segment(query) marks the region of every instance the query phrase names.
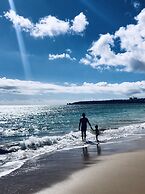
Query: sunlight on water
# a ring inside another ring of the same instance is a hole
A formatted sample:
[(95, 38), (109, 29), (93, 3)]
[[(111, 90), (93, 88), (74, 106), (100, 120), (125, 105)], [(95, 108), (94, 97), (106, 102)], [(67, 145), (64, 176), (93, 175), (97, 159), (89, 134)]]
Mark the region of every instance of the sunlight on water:
[[(78, 124), (82, 113), (85, 112), (91, 123), (93, 128), (97, 123), (99, 126), (99, 128), (107, 129), (102, 132), (99, 138), (102, 142), (112, 144), (116, 142), (137, 139), (145, 135), (145, 121), (144, 117), (145, 109), (145, 105), (96, 105), (62, 106), (29, 105), (6, 106), (1, 105), (0, 108), (0, 166), (1, 170), (0, 172), (0, 176), (5, 175), (10, 172), (20, 167), (22, 163), (29, 159), (40, 155), (46, 153), (50, 153), (55, 152), (59, 150), (70, 149), (75, 149), (73, 148), (84, 146), (81, 140), (80, 130), (78, 132)], [(87, 139), (94, 142), (95, 140), (95, 136), (92, 132), (88, 130), (87, 135)]]

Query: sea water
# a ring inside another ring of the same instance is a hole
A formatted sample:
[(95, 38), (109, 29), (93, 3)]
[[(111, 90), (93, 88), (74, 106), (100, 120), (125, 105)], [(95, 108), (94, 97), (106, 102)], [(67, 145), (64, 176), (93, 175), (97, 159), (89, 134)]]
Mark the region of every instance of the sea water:
[[(140, 138), (145, 135), (145, 104), (98, 104), (96, 105), (71, 105), (51, 106), (45, 105), (11, 106), (0, 106), (0, 177), (8, 174), (16, 169), (21, 167), (25, 161), (26, 161), (42, 154), (48, 153), (52, 153), (66, 149), (72, 149), (84, 146), (81, 140), (80, 130), (78, 131), (79, 120), (83, 112), (85, 113), (94, 129), (97, 123), (100, 129), (105, 129), (100, 135), (99, 139), (106, 144), (109, 143), (113, 144), (113, 143), (121, 141), (124, 142), (128, 140), (132, 141), (136, 139)], [(88, 126), (87, 139), (95, 142), (95, 135), (90, 131)]]

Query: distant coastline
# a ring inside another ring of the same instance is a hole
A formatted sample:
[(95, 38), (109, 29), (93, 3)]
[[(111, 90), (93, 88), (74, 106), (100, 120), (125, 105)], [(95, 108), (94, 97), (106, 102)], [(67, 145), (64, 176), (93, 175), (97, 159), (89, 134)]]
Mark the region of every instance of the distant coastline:
[(141, 103), (139, 104), (145, 103), (145, 98), (140, 98), (132, 97), (134, 98), (124, 99), (119, 99), (105, 100), (100, 100), (86, 101), (79, 101), (71, 103), (67, 103), (67, 105), (76, 105), (91, 104), (126, 104), (131, 103), (129, 104), (134, 103)]

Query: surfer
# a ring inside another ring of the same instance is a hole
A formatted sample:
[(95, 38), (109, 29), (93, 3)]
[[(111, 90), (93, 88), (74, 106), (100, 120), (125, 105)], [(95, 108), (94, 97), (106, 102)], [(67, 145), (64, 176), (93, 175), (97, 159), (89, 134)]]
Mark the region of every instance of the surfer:
[(79, 130), (81, 130), (82, 140), (82, 141), (86, 141), (86, 135), (87, 125), (88, 123), (92, 130), (93, 130), (91, 125), (88, 119), (85, 115), (85, 113), (83, 113), (82, 116), (81, 120), (80, 118), (79, 126)]

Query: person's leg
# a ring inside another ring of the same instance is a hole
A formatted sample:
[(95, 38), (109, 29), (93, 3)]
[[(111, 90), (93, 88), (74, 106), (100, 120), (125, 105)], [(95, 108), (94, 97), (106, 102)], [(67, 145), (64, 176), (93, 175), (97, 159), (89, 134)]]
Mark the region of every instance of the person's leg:
[(85, 141), (86, 139), (86, 130), (82, 130), (81, 133), (82, 137), (82, 141)]
[(96, 140), (98, 143), (98, 135), (96, 133)]
[(97, 128), (96, 130), (96, 141), (99, 142), (98, 137), (99, 133)]
[(86, 142), (86, 130), (84, 130), (84, 139)]
[(99, 144), (98, 135), (98, 134), (96, 134), (96, 140)]
[(81, 130), (82, 142), (83, 140), (83, 130)]

